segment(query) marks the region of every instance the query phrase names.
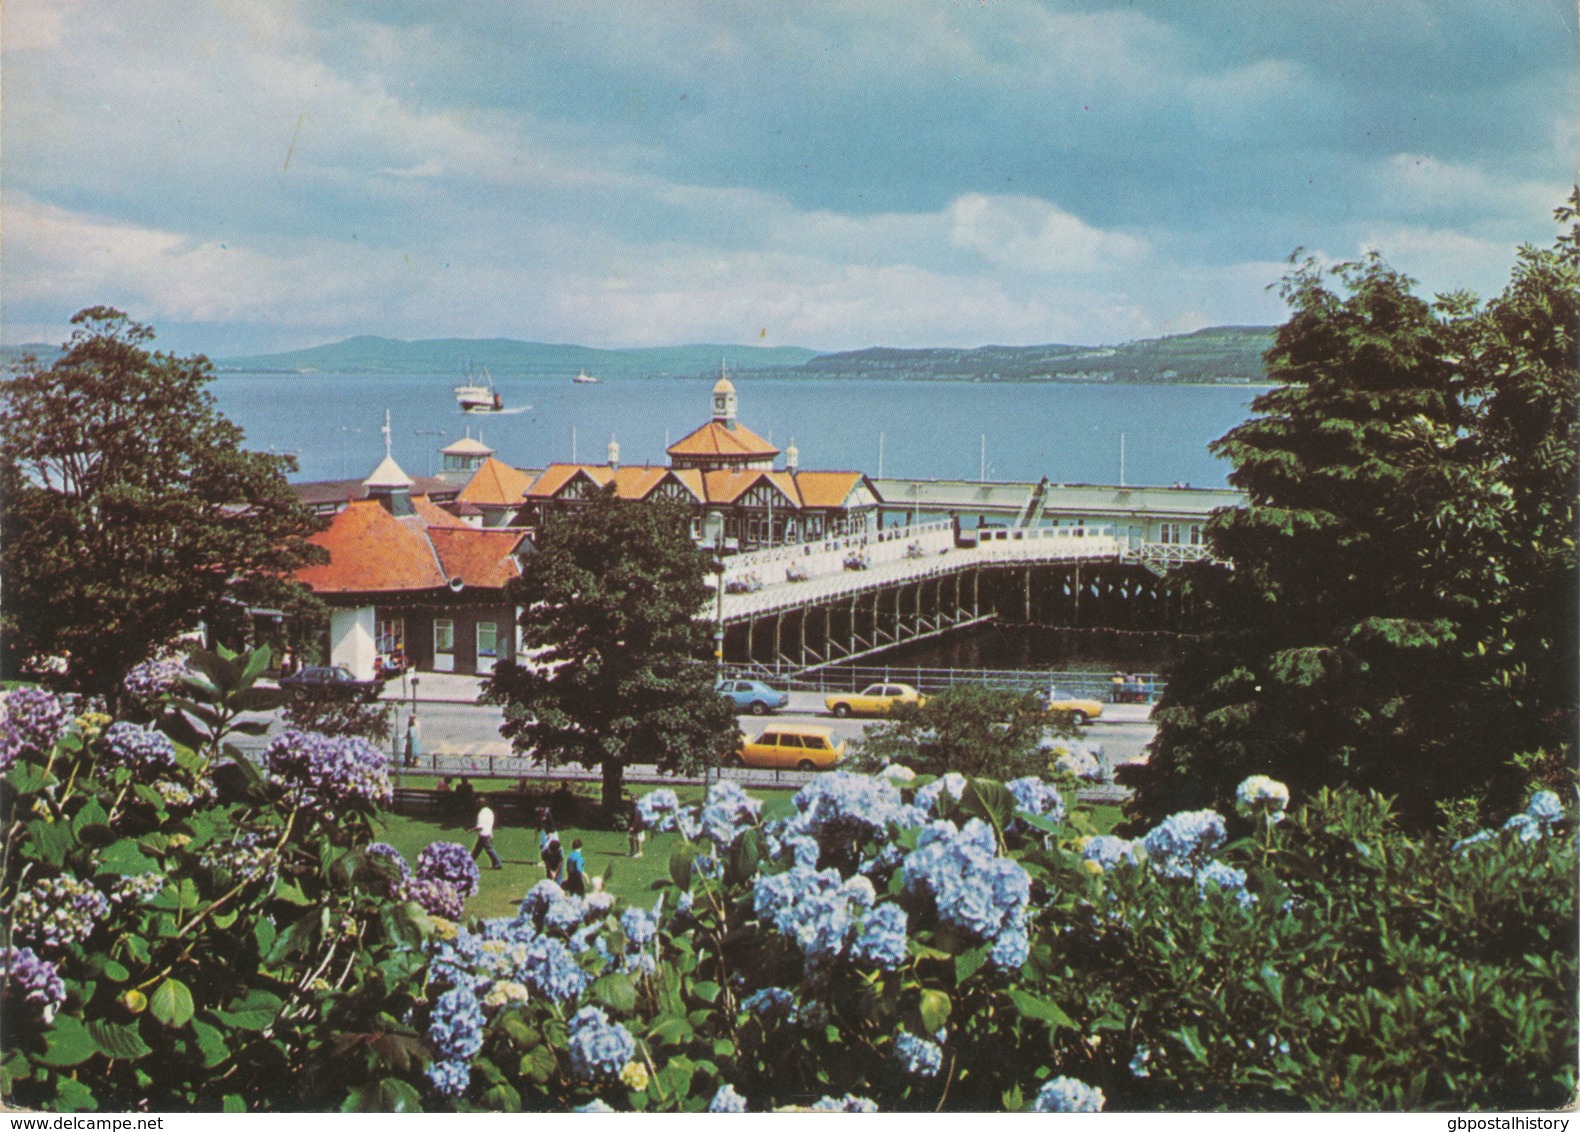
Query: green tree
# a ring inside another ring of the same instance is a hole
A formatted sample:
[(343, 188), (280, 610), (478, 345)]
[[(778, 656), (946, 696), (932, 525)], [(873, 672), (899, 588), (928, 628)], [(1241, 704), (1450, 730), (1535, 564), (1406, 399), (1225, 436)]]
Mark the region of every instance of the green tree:
[(551, 765), (568, 761), (602, 769), (602, 801), (607, 812), (617, 812), (625, 768), (634, 763), (655, 763), (664, 771), (697, 770), (714, 764), (735, 747), (737, 731), (731, 706), (715, 691), (712, 666), (704, 662), (711, 640), (710, 627), (697, 616), (708, 607), (710, 556), (691, 542), (687, 512), (675, 505), (621, 500), (608, 491), (545, 528), (506, 595), (523, 612), (520, 623), (526, 661), (499, 664), (487, 687), (486, 700), (505, 705), (503, 732), (518, 752), (531, 752)]
[(961, 773), (971, 777), (1011, 778), (1046, 771), (1048, 759), (1039, 749), (1042, 738), (1050, 729), (1067, 736), (1078, 733), (1069, 722), (1047, 714), (1037, 694), (962, 684), (927, 697), (920, 706), (910, 703), (896, 704), (889, 717), (872, 725), (852, 745), (853, 766), (874, 771), (895, 762), (923, 774)]
[(290, 610), (311, 608), (310, 594), (289, 580), (290, 572), (317, 552), (305, 542), (316, 521), (292, 494), (284, 478), (294, 459), (245, 451), (242, 431), (218, 412), (207, 388), (213, 373), (207, 359), (149, 352), (153, 331), (111, 308), (93, 307), (72, 318), (77, 328), (58, 360), (46, 368), (34, 363), (5, 382), (0, 418), (0, 487), (6, 504), (0, 522), (0, 627), (4, 633), (4, 669), (14, 675), (53, 659), (64, 664), (64, 681), (77, 689), (113, 696), (125, 672), (161, 644), (204, 621), (224, 620), (227, 608), (259, 603)]
[(1574, 721), (1575, 256), (1571, 236), (1552, 253), (1524, 249), (1511, 288), (1483, 312), (1464, 294), (1428, 303), (1412, 295), (1412, 282), (1373, 257), (1322, 272), (1307, 260), (1283, 284), (1293, 312), (1268, 355), (1269, 374), (1282, 385), (1253, 402), (1255, 416), (1213, 445), (1236, 465), (1230, 481), (1248, 493), (1247, 504), (1215, 515), (1206, 535), (1218, 562), (1196, 566), (1179, 577), (1198, 608), (1200, 632), (1188, 639), (1155, 716), (1160, 727), (1147, 765), (1126, 771), (1140, 817), (1231, 802), (1234, 785), (1250, 773), (1270, 773), (1302, 792), (1344, 783), (1396, 797), (1402, 820), (1425, 825), (1456, 799), (1501, 809), (1520, 793), (1528, 776), (1511, 762), (1566, 763)]

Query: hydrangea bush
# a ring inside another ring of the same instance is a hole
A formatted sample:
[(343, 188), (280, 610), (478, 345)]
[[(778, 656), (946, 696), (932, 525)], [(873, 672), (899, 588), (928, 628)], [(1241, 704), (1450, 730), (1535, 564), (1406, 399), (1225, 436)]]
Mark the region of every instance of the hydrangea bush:
[(429, 943), (431, 1016), (442, 1024), (457, 988), (483, 1006), (482, 1040), (463, 1066), (437, 1045), (424, 1103), (463, 1110), (870, 1111), (1246, 1108), (1381, 1109), (1532, 1107), (1562, 1103), (1572, 1093), (1575, 1058), (1574, 853), (1567, 812), (1556, 796), (1536, 795), (1519, 821), (1457, 844), (1404, 837), (1379, 798), (1326, 791), (1296, 806), (1278, 782), (1251, 781), (1245, 814), (1178, 813), (1137, 839), (1093, 835), (1047, 782), (822, 774), (797, 794), (792, 816), (767, 823), (728, 785), (691, 807), (661, 789), (642, 803), (644, 823), (680, 836), (652, 907), (612, 906), (607, 896), (571, 897), (546, 880), (527, 893), (515, 918), (449, 926)]
[(426, 965), (421, 951), (427, 916), (404, 902), (390, 858), (368, 853), (378, 803), (389, 791), (382, 767), (366, 751), (310, 734), (287, 734), (270, 745), (267, 768), (257, 769), (227, 741), (237, 730), (258, 733), (257, 714), (273, 707), (273, 691), (255, 686), (269, 654), (198, 653), (178, 673), (167, 664), (132, 674), (143, 724), (72, 712), (49, 692), (26, 688), (6, 694), (0, 721), (0, 799), (5, 817), (0, 1009), (0, 1092), (8, 1104), (54, 1111), (418, 1107), (422, 1067), (433, 1055), (412, 1020)]

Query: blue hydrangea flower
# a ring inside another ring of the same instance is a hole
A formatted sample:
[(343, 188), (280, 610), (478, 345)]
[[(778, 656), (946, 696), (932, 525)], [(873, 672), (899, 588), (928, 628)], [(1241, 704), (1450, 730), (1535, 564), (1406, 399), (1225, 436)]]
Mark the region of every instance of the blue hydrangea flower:
[(151, 777), (177, 769), (176, 749), (170, 739), (160, 732), (147, 730), (125, 721), (117, 721), (107, 728), (101, 740), (106, 762), (111, 765), (124, 767), (142, 776)]
[(0, 772), (8, 769), (18, 758), (36, 756), (50, 750), (69, 724), (69, 714), (59, 698), (52, 693), (40, 688), (24, 687), (5, 693), (3, 706), (0, 710)]
[(1288, 786), (1265, 775), (1254, 775), (1245, 779), (1238, 787), (1236, 806), (1238, 812), (1245, 817), (1260, 816), (1270, 824), (1275, 824), (1283, 820), (1290, 800)]
[(1015, 799), (1019, 810), (1029, 815), (1056, 821), (1063, 820), (1065, 809), (1062, 794), (1056, 786), (1035, 776), (1025, 776), (1004, 784)]
[(1086, 1084), (1076, 1079), (1062, 1076), (1051, 1080), (1042, 1086), (1032, 1106), (1034, 1112), (1082, 1113), (1101, 1112), (1105, 1103), (1105, 1098), (1101, 1089)]
[(879, 1111), (877, 1104), (870, 1099), (847, 1094), (841, 1098), (822, 1097), (819, 1101), (808, 1107), (807, 1111), (818, 1112), (866, 1113), (875, 1113)]
[(863, 916), (850, 952), (851, 959), (859, 963), (870, 964), (882, 970), (896, 970), (907, 958), (907, 913), (896, 903), (884, 903)]
[(895, 1054), (902, 1068), (907, 1074), (929, 1079), (937, 1075), (942, 1065), (942, 1048), (937, 1043), (917, 1036), (902, 1028), (895, 1038)]
[(415, 875), (419, 880), (437, 880), (447, 883), (467, 898), (477, 893), (480, 880), (480, 874), (472, 855), (464, 846), (451, 842), (434, 842), (425, 847), (420, 853), (416, 862)]
[(595, 1099), (573, 1109), (574, 1113), (593, 1114), (611, 1114), (618, 1111), (600, 1098)]
[(441, 994), (433, 1007), (427, 1034), (429, 1043), (439, 1058), (469, 1061), (481, 1050), (483, 1042), (484, 1013), (475, 991), (469, 986), (457, 986)]
[(793, 800), (799, 813), (795, 832), (811, 837), (826, 852), (842, 853), (863, 842), (886, 832), (891, 823), (898, 823), (904, 813), (903, 798), (893, 783), (885, 780), (846, 772), (834, 772), (820, 776), (798, 791)]
[(765, 1025), (780, 1020), (794, 1022), (796, 1015), (796, 1008), (794, 996), (789, 990), (777, 987), (767, 987), (756, 992), (741, 1002), (741, 1009), (756, 1018)]
[(1537, 793), (1530, 799), (1525, 812), (1533, 820), (1544, 823), (1550, 823), (1562, 820), (1565, 815), (1562, 804), (1556, 793), (1544, 790)]
[(1129, 1069), (1134, 1077), (1144, 1079), (1150, 1076), (1149, 1063), (1153, 1052), (1144, 1044), (1137, 1047), (1129, 1063)]
[(46, 1023), (51, 1022), (66, 996), (66, 988), (54, 964), (40, 957), (30, 947), (0, 949), (0, 985), (7, 987), (7, 997), (13, 997), (34, 1007)]
[(962, 797), (967, 781), (963, 775), (955, 772), (949, 772), (916, 791), (915, 800), (916, 806), (929, 813), (936, 813), (939, 800), (946, 791), (953, 800), (957, 801)]
[(1134, 841), (1110, 835), (1096, 835), (1087, 839), (1081, 850), (1082, 860), (1095, 862), (1105, 873), (1122, 864), (1133, 864), (1145, 858), (1145, 850)]
[(757, 823), (761, 808), (761, 802), (748, 796), (739, 784), (730, 780), (722, 780), (711, 785), (700, 815), (701, 833), (721, 849), (728, 848), (745, 829)]
[(731, 1113), (742, 1114), (750, 1111), (746, 1100), (737, 1092), (732, 1084), (727, 1083), (719, 1087), (709, 1104), (707, 1111), (711, 1113)]
[(289, 789), (302, 804), (327, 810), (349, 802), (358, 801), (383, 805), (392, 800), (393, 792), (382, 753), (364, 739), (352, 736), (330, 736), (291, 729), (284, 731), (269, 743), (265, 753), (265, 762), (271, 779)]
[(614, 1079), (636, 1052), (635, 1040), (622, 1024), (611, 1023), (601, 1008), (589, 1006), (583, 1008), (571, 1019), (566, 1049), (571, 1073), (578, 1080), (589, 1082)]
[(469, 1083), (471, 1070), (470, 1061), (461, 1059), (443, 1059), (433, 1061), (427, 1066), (425, 1073), (436, 1092), (445, 1097), (456, 1097), (464, 1093)]
[(1530, 842), (1538, 840), (1545, 834), (1545, 824), (1534, 819), (1527, 813), (1522, 812), (1511, 816), (1502, 827), (1504, 832), (1512, 834), (1521, 842)]
[(657, 923), (653, 916), (644, 910), (637, 908), (629, 908), (622, 914), (620, 922), (627, 939), (633, 944), (639, 947), (644, 946), (656, 936), (658, 929)]
[(1030, 896), (1030, 878), (1017, 862), (996, 856), (996, 841), (991, 828), (974, 818), (958, 831), (951, 822), (935, 822), (920, 833), (916, 849), (906, 856), (902, 869), (903, 892), (916, 904), (933, 907), (940, 922), (964, 931), (979, 941), (993, 943), (1008, 929), (1013, 937), (998, 954), (1004, 963), (1019, 952), (1013, 929), (1023, 925), (1026, 906)]
[(1227, 895), (1233, 895), (1242, 907), (1248, 907), (1256, 902), (1256, 896), (1245, 888), (1247, 877), (1245, 871), (1215, 860), (1209, 862), (1197, 871), (1195, 879), (1200, 893), (1205, 897), (1209, 889), (1215, 887)]
[(579, 966), (574, 956), (564, 943), (551, 937), (540, 936), (527, 945), (525, 957), (517, 969), (517, 980), (545, 998), (562, 1004), (571, 1002), (583, 992), (592, 981), (591, 976)]
[(1226, 830), (1223, 817), (1214, 810), (1201, 810), (1173, 814), (1142, 837), (1141, 844), (1156, 869), (1164, 876), (1176, 879), (1190, 877), (1225, 840)]

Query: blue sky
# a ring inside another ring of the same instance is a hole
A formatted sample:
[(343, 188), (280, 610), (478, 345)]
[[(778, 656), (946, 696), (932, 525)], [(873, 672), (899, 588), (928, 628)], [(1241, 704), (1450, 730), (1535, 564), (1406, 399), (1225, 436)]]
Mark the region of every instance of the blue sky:
[(3, 341), (62, 341), (74, 310), (104, 302), (155, 325), (165, 347), (220, 355), (306, 346), (364, 333), (406, 338), (496, 336), (612, 347), (709, 342), (848, 347), (1117, 342), (1227, 323), (1277, 323), (1283, 307), (1269, 290), (1297, 246), (1334, 261), (1376, 249), (1429, 290), (1499, 290), (1519, 242), (1549, 243), (1552, 211), (1577, 177), (1577, 30), (1573, 0), (1159, 0), (854, 0), (845, 3), (666, 0), (379, 2), (260, 0), (6, 0), (3, 19)]

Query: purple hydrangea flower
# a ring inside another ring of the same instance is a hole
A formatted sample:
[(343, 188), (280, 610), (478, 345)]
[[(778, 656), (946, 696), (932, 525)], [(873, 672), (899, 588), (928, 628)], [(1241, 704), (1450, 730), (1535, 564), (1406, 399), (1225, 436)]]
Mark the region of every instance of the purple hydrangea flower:
[(1032, 1112), (1076, 1113), (1101, 1111), (1106, 1101), (1101, 1089), (1087, 1085), (1076, 1079), (1062, 1076), (1052, 1079), (1043, 1085), (1032, 1105)]
[(62, 875), (41, 882), (18, 896), (12, 910), (14, 932), (17, 938), (45, 950), (55, 950), (86, 940), (111, 909), (109, 900), (94, 887), (72, 876)]
[(175, 770), (177, 766), (176, 750), (170, 739), (160, 732), (147, 730), (125, 721), (117, 721), (109, 726), (103, 734), (101, 743), (107, 764), (126, 768), (141, 776), (152, 777)]
[(416, 863), (415, 874), (418, 879), (442, 881), (452, 886), (466, 898), (476, 894), (480, 881), (480, 874), (474, 859), (464, 846), (451, 842), (434, 842), (425, 847), (420, 853)]
[(116, 905), (140, 904), (151, 899), (163, 889), (165, 881), (164, 873), (151, 872), (138, 875), (125, 877), (114, 883), (110, 898)]
[(36, 1008), (46, 1023), (51, 1022), (66, 996), (65, 986), (54, 964), (36, 955), (31, 948), (7, 947), (0, 951), (0, 984), (5, 987), (6, 997), (14, 997)]
[(69, 720), (68, 712), (58, 697), (44, 689), (25, 687), (6, 692), (0, 714), (0, 771), (6, 770), (19, 758), (39, 755), (51, 748), (66, 728)]
[(326, 809), (357, 801), (382, 805), (391, 801), (393, 794), (383, 755), (363, 738), (351, 736), (328, 736), (317, 733), (286, 730), (269, 743), (264, 759), (271, 779), (287, 787), (306, 805)]
[(622, 1025), (610, 1022), (601, 1008), (590, 1006), (583, 1008), (571, 1019), (566, 1049), (571, 1073), (576, 1079), (586, 1082), (614, 1079), (635, 1054), (635, 1042), (628, 1030)]
[(166, 654), (149, 658), (130, 669), (122, 681), (122, 690), (130, 698), (146, 708), (152, 707), (156, 701), (178, 689), (187, 670), (185, 656)]
[(406, 897), (419, 905), (431, 915), (451, 920), (459, 920), (464, 914), (465, 896), (451, 884), (445, 881), (418, 877), (409, 881), (406, 886)]
[(399, 879), (390, 879), (387, 895), (392, 899), (399, 899), (404, 891), (411, 876), (411, 868), (400, 851), (390, 844), (382, 842), (375, 842), (368, 845), (364, 851), (365, 855), (371, 859), (387, 860), (394, 864), (399, 874)]

